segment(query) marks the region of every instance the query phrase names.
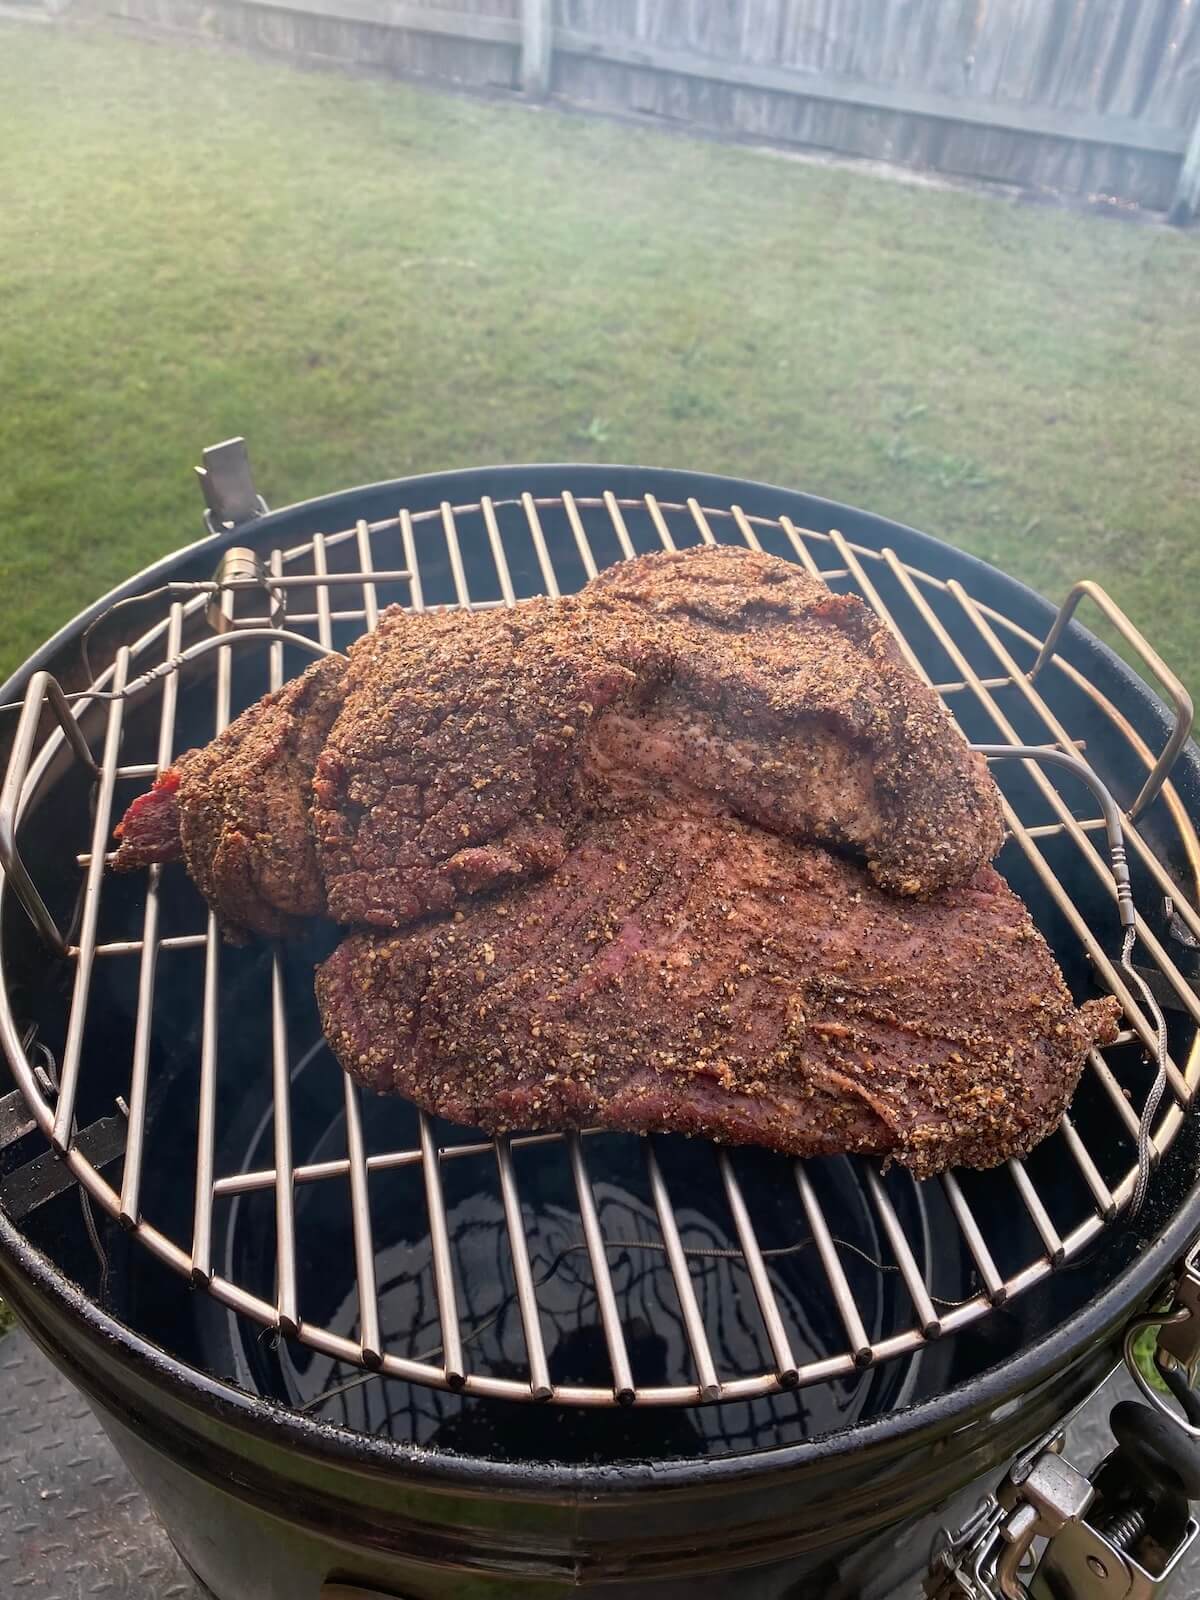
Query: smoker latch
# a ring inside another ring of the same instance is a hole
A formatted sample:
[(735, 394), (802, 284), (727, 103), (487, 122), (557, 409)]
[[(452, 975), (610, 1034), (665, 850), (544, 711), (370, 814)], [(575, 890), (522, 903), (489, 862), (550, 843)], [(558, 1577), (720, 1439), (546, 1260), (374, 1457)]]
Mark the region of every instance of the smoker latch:
[(1030, 1600), (1150, 1600), (1168, 1594), (1180, 1565), (1200, 1529), (1189, 1513), (1187, 1497), (1164, 1481), (1149, 1481), (1124, 1448), (1118, 1448), (1092, 1473), (1093, 1499), (1086, 1517), (1068, 1522), (1048, 1543), (1029, 1585)]
[(1183, 1558), (1200, 1530), (1190, 1513), (1187, 1496), (1174, 1481), (1148, 1476), (1123, 1445), (1106, 1458), (1089, 1478), (1061, 1458), (1062, 1435), (1047, 1438), (1016, 1463), (1005, 1480), (956, 1536), (943, 1535), (923, 1588), (927, 1600), (1151, 1600), (1166, 1595)]

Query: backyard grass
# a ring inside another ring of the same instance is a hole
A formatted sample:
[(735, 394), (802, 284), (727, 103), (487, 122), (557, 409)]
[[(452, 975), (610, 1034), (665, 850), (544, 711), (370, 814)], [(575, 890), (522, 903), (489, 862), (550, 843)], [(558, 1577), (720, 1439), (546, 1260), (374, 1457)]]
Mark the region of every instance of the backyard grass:
[(1200, 686), (1200, 437), (1196, 369), (1200, 340), (1200, 238), (962, 193), (928, 191), (646, 129), (89, 30), (58, 31), (0, 23), (0, 562), (5, 618), (0, 667), (7, 670), (76, 609), (137, 566), (198, 535), (200, 502), (190, 474), (202, 446), (239, 431), (248, 437), (260, 486), (274, 504), (378, 477), (491, 461), (571, 458), (690, 465), (773, 480), (880, 510), (995, 560), (1054, 597), (1080, 574), (1108, 584), (1173, 664)]

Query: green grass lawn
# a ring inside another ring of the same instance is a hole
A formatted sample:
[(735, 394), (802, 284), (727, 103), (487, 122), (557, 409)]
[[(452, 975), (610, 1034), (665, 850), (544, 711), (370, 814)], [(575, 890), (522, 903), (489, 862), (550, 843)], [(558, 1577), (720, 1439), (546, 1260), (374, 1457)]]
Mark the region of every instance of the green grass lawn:
[(190, 474), (202, 446), (238, 431), (248, 436), (260, 486), (273, 504), (380, 477), (486, 461), (575, 458), (689, 465), (772, 480), (885, 511), (1005, 565), (1051, 596), (1083, 574), (1107, 583), (1175, 666), (1200, 683), (1200, 451), (1196, 367), (1200, 346), (1200, 238), (954, 192), (933, 192), (645, 129), (90, 31), (60, 32), (0, 22), (0, 557), (5, 621), (0, 667), (9, 668), (76, 609), (137, 566), (198, 535), (200, 502)]

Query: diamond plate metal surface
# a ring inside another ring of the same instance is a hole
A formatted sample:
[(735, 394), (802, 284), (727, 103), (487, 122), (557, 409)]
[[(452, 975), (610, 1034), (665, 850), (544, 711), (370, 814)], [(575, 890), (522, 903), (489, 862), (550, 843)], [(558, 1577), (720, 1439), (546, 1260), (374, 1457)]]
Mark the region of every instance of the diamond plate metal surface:
[(0, 1338), (0, 1594), (7, 1600), (92, 1600), (201, 1600), (202, 1592), (183, 1565), (87, 1404), (19, 1330)]
[[(188, 1573), (86, 1403), (19, 1330), (0, 1338), (0, 1596), (13, 1600), (162, 1600), (203, 1600), (203, 1592)], [(1117, 1399), (1137, 1397), (1132, 1380), (1121, 1370), (1090, 1399), (1067, 1433), (1066, 1456), (1087, 1471), (1113, 1446), (1106, 1419)], [(1193, 1550), (1174, 1587), (1179, 1599), (1200, 1594), (1200, 1552)]]

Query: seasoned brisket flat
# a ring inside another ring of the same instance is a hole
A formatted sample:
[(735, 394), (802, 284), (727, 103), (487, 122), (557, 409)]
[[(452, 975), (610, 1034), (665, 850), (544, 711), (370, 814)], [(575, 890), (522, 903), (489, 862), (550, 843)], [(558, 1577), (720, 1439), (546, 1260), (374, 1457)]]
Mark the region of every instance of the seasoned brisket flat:
[(890, 1155), (924, 1176), (956, 1163), (988, 1167), (1027, 1150), (1055, 1126), (1071, 1096), (1087, 1049), (1114, 1036), (1117, 1008), (1111, 998), (1076, 1007), (1024, 906), (989, 866), (930, 900), (889, 897), (859, 866), (726, 817), (657, 811), (596, 818), (550, 876), (483, 899), (451, 917), (397, 933), (351, 935), (318, 971), (317, 992), (326, 1034), (343, 1067), (373, 1089), (400, 1092), (433, 1113), (490, 1130), (600, 1127), (681, 1132), (801, 1154), (859, 1151)]

